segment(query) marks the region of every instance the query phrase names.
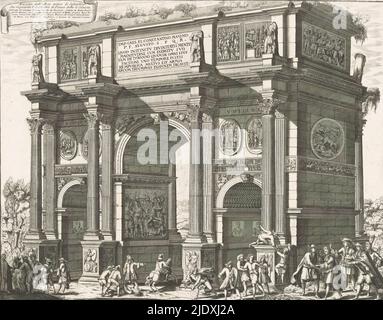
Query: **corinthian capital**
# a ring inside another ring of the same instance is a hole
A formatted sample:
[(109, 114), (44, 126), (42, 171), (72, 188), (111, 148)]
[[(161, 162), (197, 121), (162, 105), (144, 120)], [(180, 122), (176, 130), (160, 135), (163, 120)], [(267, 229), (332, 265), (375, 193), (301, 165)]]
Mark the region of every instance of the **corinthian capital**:
[(201, 110), (200, 102), (198, 101), (191, 101), (187, 108), (187, 111), (189, 115), (190, 121), (199, 121), (201, 118)]
[(263, 114), (266, 115), (273, 115), (277, 109), (282, 103), (282, 101), (278, 99), (274, 98), (267, 98), (269, 99), (264, 99), (261, 103), (261, 109)]
[(83, 115), (86, 120), (87, 120), (88, 126), (90, 128), (94, 128), (95, 126), (99, 124), (99, 123), (102, 118), (101, 114), (97, 112), (94, 112), (90, 113), (84, 113)]
[(43, 133), (46, 134), (52, 134), (54, 133), (55, 125), (55, 121), (51, 120), (45, 120), (43, 124)]
[(39, 129), (40, 131), (42, 126), (45, 122), (45, 120), (41, 118), (27, 118), (26, 120), (30, 128), (31, 134), (33, 134), (39, 132)]

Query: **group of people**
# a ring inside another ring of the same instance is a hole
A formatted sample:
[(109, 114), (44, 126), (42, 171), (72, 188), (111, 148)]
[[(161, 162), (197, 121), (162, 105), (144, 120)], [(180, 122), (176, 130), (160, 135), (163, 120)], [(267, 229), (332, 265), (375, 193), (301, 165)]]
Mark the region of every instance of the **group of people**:
[(354, 243), (351, 239), (346, 238), (342, 239), (343, 247), (337, 250), (331, 246), (325, 246), (321, 255), (318, 251), (315, 245), (311, 245), (309, 252), (306, 253), (299, 264), (297, 269), (292, 276), (291, 281), (294, 284), (300, 281), (305, 296), (308, 282), (314, 283), (315, 292), (315, 296), (319, 298), (319, 287), (321, 278), (325, 285), (325, 299), (329, 297), (330, 292), (334, 290), (340, 295), (351, 286), (351, 288), (355, 293), (355, 299), (359, 298), (365, 286), (368, 286), (367, 294), (370, 296), (371, 288), (375, 288), (376, 294), (376, 298), (379, 299), (379, 290), (383, 288), (383, 278), (378, 269), (382, 261), (382, 257), (373, 249), (370, 242), (366, 242), (364, 246), (359, 243)]
[[(69, 288), (70, 278), (70, 274), (68, 266), (64, 258), (59, 258), (58, 268), (54, 268), (53, 261), (48, 258), (45, 259), (45, 263), (43, 264), (38, 261), (36, 255), (32, 250), (28, 253), (24, 254), (19, 257), (14, 257), (12, 265), (9, 265), (5, 254), (1, 254), (1, 268), (0, 291), (5, 292), (13, 292), (19, 294), (30, 294), (36, 292), (41, 292), (50, 293), (52, 290), (54, 294), (57, 294), (65, 293), (65, 290)], [(56, 292), (55, 281), (55, 277), (57, 278), (59, 286), (58, 290)]]
[[(138, 283), (138, 276), (137, 272), (139, 268), (144, 267), (144, 263), (135, 262), (131, 255), (127, 255), (125, 263), (121, 273), (121, 269), (119, 265), (115, 266), (108, 266), (101, 274), (99, 278), (99, 283), (101, 287), (101, 296), (112, 296), (116, 293), (118, 297), (124, 292), (128, 294), (134, 294), (139, 295), (141, 292)], [(168, 281), (172, 273), (171, 264), (171, 259), (164, 260), (164, 254), (159, 254), (156, 263), (155, 268), (146, 279), (146, 283), (152, 292), (158, 291), (157, 285), (162, 281)]]

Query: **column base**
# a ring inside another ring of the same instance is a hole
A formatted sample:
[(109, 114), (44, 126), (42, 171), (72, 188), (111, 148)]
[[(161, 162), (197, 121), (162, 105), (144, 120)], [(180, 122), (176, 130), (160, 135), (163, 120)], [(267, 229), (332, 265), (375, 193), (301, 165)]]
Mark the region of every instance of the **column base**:
[(205, 237), (207, 243), (211, 244), (216, 243), (216, 241), (215, 237), (213, 233), (204, 233), (204, 237)]
[(25, 236), (25, 240), (31, 240), (29, 241), (40, 240), (45, 240), (46, 238), (46, 237), (42, 230), (31, 230), (27, 232)]
[(104, 271), (109, 265), (114, 266), (116, 265), (116, 257), (117, 243), (119, 242), (113, 241), (103, 241), (97, 240), (93, 241), (85, 240), (81, 242), (83, 255), (83, 271), (78, 283), (92, 283), (97, 282), (102, 271)]
[(103, 240), (106, 241), (113, 241), (113, 236), (112, 232), (108, 231), (101, 231), (102, 237)]
[(47, 231), (46, 229), (45, 234), (45, 236), (47, 240), (57, 240), (57, 234), (53, 231)]
[(285, 234), (279, 233), (277, 233), (277, 237), (279, 241), (279, 244), (282, 245), (286, 245), (286, 238)]
[(175, 243), (174, 242), (178, 243), (183, 241), (183, 240), (180, 233), (176, 230), (178, 229), (170, 229), (168, 230), (168, 234), (169, 242)]
[(206, 243), (206, 239), (204, 235), (203, 234), (199, 234), (193, 235), (189, 234), (186, 236), (185, 243), (192, 244), (201, 244)]
[(100, 232), (98, 231), (86, 231), (83, 237), (84, 241), (95, 241), (102, 240), (102, 236)]

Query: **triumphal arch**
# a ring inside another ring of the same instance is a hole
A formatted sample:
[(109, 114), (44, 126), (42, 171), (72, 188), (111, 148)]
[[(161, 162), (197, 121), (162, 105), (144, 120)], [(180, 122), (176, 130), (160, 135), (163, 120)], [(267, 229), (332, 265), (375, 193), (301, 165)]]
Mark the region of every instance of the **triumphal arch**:
[[(31, 135), (31, 206), (29, 231), (24, 243), (37, 250), (40, 258), (62, 256), (68, 261), (74, 277), (84, 281), (94, 281), (106, 266), (122, 263), (128, 253), (145, 265), (142, 275), (152, 269), (159, 254), (172, 258), (174, 272), (181, 275), (194, 266), (212, 266), (217, 268), (240, 253), (252, 252), (248, 245), (255, 240), (261, 226), (266, 230), (275, 232), (281, 244), (292, 243), (298, 258), (311, 242), (320, 245), (338, 242), (341, 238), (362, 236), (363, 196), (362, 163), (362, 103), (366, 90), (360, 83), (366, 57), (357, 54), (354, 73), (350, 71), (354, 58), (350, 54), (352, 26), (345, 29), (333, 28), (333, 11), (326, 6), (305, 4), (273, 4), (269, 6), (224, 12), (201, 10), (199, 15), (171, 20), (139, 22), (125, 19), (87, 24), (45, 32), (39, 40), (42, 52), (34, 58), (32, 90), (23, 93), (31, 102), (29, 123)], [(186, 234), (181, 236), (178, 220), (179, 195), (188, 191)], [(179, 165), (185, 157), (189, 160), (183, 166)], [(173, 161), (168, 160), (173, 148)]]

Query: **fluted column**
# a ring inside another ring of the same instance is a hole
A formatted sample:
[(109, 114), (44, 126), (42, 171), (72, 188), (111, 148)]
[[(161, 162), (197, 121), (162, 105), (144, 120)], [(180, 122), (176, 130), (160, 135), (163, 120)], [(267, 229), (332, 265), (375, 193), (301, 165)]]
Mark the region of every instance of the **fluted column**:
[(363, 176), (363, 143), (362, 145), (363, 137), (363, 128), (367, 120), (362, 119), (358, 120), (358, 124), (356, 129), (355, 142), (354, 144), (355, 148), (355, 184), (355, 210), (359, 212), (359, 214), (355, 216), (355, 233), (356, 237), (364, 236), (364, 199)]
[(273, 230), (273, 217), (275, 209), (274, 196), (275, 198), (275, 113), (276, 105), (271, 98), (263, 103), (264, 111), (262, 118), (263, 137), (262, 150), (262, 205), (261, 222), (263, 227), (268, 230)]
[(88, 186), (87, 195), (87, 229), (84, 235), (84, 240), (100, 240), (99, 215), (99, 132), (100, 114), (96, 112), (83, 114), (88, 123), (88, 169), (87, 182)]
[(275, 188), (276, 198), (275, 211), (276, 213), (275, 230), (282, 243), (285, 239), (286, 233), (286, 198), (285, 200), (286, 192), (285, 193), (286, 185), (285, 166), (286, 148), (286, 120), (284, 115), (277, 112), (276, 116), (275, 125)]
[(107, 116), (103, 116), (101, 121), (102, 133), (102, 234), (104, 240), (112, 240), (114, 232), (113, 231), (113, 183), (112, 179), (113, 169), (114, 140), (114, 126), (112, 114)]
[(26, 119), (30, 127), (31, 137), (31, 175), (30, 190), (31, 194), (30, 205), (30, 216), (29, 229), (26, 236), (26, 239), (31, 240), (44, 238), (42, 231), (42, 160), (41, 153), (42, 149), (41, 142), (41, 130), (44, 120), (40, 118), (34, 118), (30, 119)]
[(46, 215), (45, 222), (45, 234), (47, 238), (53, 240), (57, 239), (56, 202), (56, 188), (55, 175), (54, 171), (56, 162), (56, 132), (55, 123), (52, 121), (46, 121), (43, 127), (44, 155), (45, 174), (44, 187), (44, 198)]
[(203, 232), (207, 240), (207, 242), (211, 243), (215, 242), (214, 222), (213, 205), (213, 165), (214, 145), (215, 147), (214, 138), (214, 128), (212, 115), (207, 113), (203, 113), (202, 118), (202, 127), (203, 147), (202, 145), (203, 154), (202, 159), (203, 157)]
[(194, 104), (192, 103), (189, 108), (191, 134), (190, 149), (190, 167), (189, 190), (189, 231), (187, 239), (188, 242), (202, 242), (203, 213), (202, 182), (203, 184), (201, 156), (202, 156), (200, 139), (201, 123), (201, 117), (200, 106), (198, 103)]

